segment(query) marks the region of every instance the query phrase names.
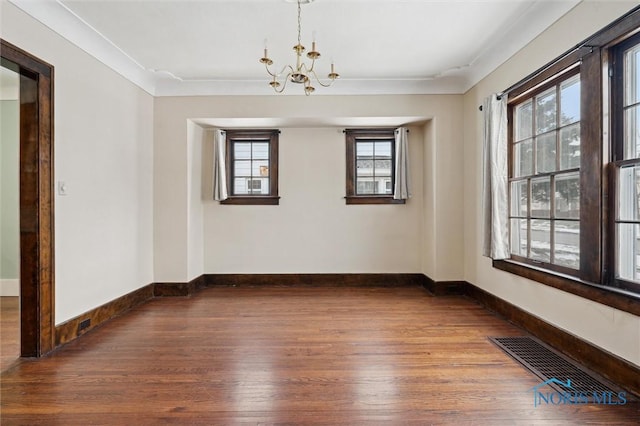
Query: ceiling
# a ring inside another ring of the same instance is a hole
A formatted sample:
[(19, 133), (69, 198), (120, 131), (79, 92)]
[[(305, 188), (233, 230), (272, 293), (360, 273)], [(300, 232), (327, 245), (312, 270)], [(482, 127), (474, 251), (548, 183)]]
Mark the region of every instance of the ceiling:
[[(302, 7), (302, 44), (309, 47), (314, 33), (321, 56), (316, 65), (319, 75), (327, 75), (332, 59), (341, 77), (330, 90), (318, 86), (317, 94), (463, 93), (543, 31), (581, 0), (316, 0)], [(280, 68), (296, 60), (292, 48), (297, 40), (297, 5), (289, 0), (12, 0), (10, 1), (154, 95), (272, 94), (264, 66), (257, 61), (262, 55), (266, 38), (270, 56)], [(302, 87), (287, 87), (287, 94), (302, 94)]]

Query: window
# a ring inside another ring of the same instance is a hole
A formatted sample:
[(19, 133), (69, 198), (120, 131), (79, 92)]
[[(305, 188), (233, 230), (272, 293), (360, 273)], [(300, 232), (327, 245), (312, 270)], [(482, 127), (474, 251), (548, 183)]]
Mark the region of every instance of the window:
[(512, 116), (510, 191), (510, 231), (512, 255), (522, 261), (545, 265), (551, 269), (571, 273), (579, 269), (580, 249), (580, 158), (581, 154), (580, 123), (580, 74), (564, 76), (536, 91), (529, 97), (512, 106)]
[(227, 172), (227, 180), (229, 187), (229, 198), (221, 202), (225, 204), (268, 204), (275, 205), (279, 203), (278, 190), (278, 130), (226, 130)]
[(637, 7), (572, 50), (505, 91), (508, 97), (509, 155), (509, 233), (512, 259), (492, 262), (496, 267), (637, 315), (640, 311), (637, 301), (640, 297), (640, 32), (640, 7)]
[(640, 291), (640, 36), (635, 36), (616, 47), (613, 57), (613, 98), (614, 110), (612, 160), (612, 169), (615, 192), (612, 219), (612, 234), (615, 240), (612, 262), (615, 266), (614, 283), (621, 288)]
[(393, 198), (393, 193), (395, 166), (395, 129), (350, 129), (345, 131), (346, 135), (346, 162), (347, 166), (346, 183), (346, 204), (404, 204), (406, 200), (397, 200)]

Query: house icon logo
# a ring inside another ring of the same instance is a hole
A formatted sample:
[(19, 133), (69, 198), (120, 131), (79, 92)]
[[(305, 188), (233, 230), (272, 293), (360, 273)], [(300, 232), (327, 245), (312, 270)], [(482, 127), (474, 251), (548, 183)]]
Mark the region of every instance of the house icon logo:
[(533, 392), (534, 400), (534, 408), (543, 405), (576, 405), (580, 404), (623, 405), (627, 403), (626, 392), (621, 392), (615, 393), (611, 391), (590, 391), (592, 392), (581, 391), (574, 388), (570, 379), (568, 377), (565, 382), (554, 377), (544, 381), (529, 390)]

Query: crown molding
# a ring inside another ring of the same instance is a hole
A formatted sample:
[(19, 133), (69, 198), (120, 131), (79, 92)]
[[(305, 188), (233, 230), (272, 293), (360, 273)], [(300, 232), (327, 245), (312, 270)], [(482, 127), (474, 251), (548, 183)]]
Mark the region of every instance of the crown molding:
[(156, 79), (153, 73), (147, 70), (78, 16), (58, 1), (44, 0), (8, 0), (14, 5), (96, 59), (151, 95), (155, 95)]

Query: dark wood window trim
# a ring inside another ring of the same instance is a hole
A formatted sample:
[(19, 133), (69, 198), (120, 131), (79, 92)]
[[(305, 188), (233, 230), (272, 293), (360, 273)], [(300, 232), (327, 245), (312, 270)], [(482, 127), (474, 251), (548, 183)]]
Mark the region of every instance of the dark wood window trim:
[(567, 292), (592, 301), (608, 306), (636, 315), (640, 316), (640, 294), (609, 286), (590, 282), (571, 276), (546, 270), (512, 260), (493, 260), (493, 267), (563, 291)]
[(54, 251), (54, 201), (53, 197), (54, 107), (54, 67), (4, 40), (0, 40), (2, 65), (20, 74), (20, 231), (20, 338), (20, 352), (22, 357), (40, 357), (53, 350), (55, 345)]
[[(247, 130), (226, 130), (226, 153), (227, 175), (227, 182), (229, 189), (229, 197), (219, 203), (227, 205), (278, 205), (280, 197), (278, 195), (278, 155), (279, 149), (278, 144), (280, 131), (271, 129)], [(240, 140), (250, 140), (253, 139), (269, 139), (269, 195), (237, 195), (233, 194), (234, 175), (233, 146), (234, 142)]]
[[(382, 139), (386, 140), (390, 139), (394, 140), (392, 147), (392, 167), (395, 167), (395, 129), (382, 128), (376, 129), (349, 129), (345, 130), (346, 151), (346, 193), (345, 200), (347, 205), (382, 204), (406, 204), (406, 200), (402, 199), (394, 199), (392, 195), (358, 195), (356, 192), (356, 143), (358, 139)], [(392, 170), (392, 188), (393, 186), (393, 176), (394, 170)]]
[[(640, 31), (640, 6), (623, 16), (555, 60), (528, 76), (505, 91), (511, 103), (524, 99), (533, 91), (576, 66), (580, 66), (581, 82), (581, 141), (582, 147), (581, 170), (599, 170), (599, 173), (581, 173), (580, 182), (582, 203), (580, 218), (581, 224), (580, 247), (599, 247), (600, 249), (581, 250), (579, 275), (573, 276), (524, 263), (514, 259), (492, 261), (494, 267), (635, 315), (640, 315), (640, 292), (613, 280), (612, 248), (615, 244), (611, 230), (612, 216), (613, 171), (608, 152), (611, 140), (611, 134), (605, 131), (610, 125), (608, 121), (614, 112), (605, 115), (605, 110), (612, 102), (610, 82), (604, 72), (610, 68), (613, 48)], [(602, 140), (606, 141), (607, 150), (602, 147)], [(599, 119), (588, 119), (595, 116)]]

